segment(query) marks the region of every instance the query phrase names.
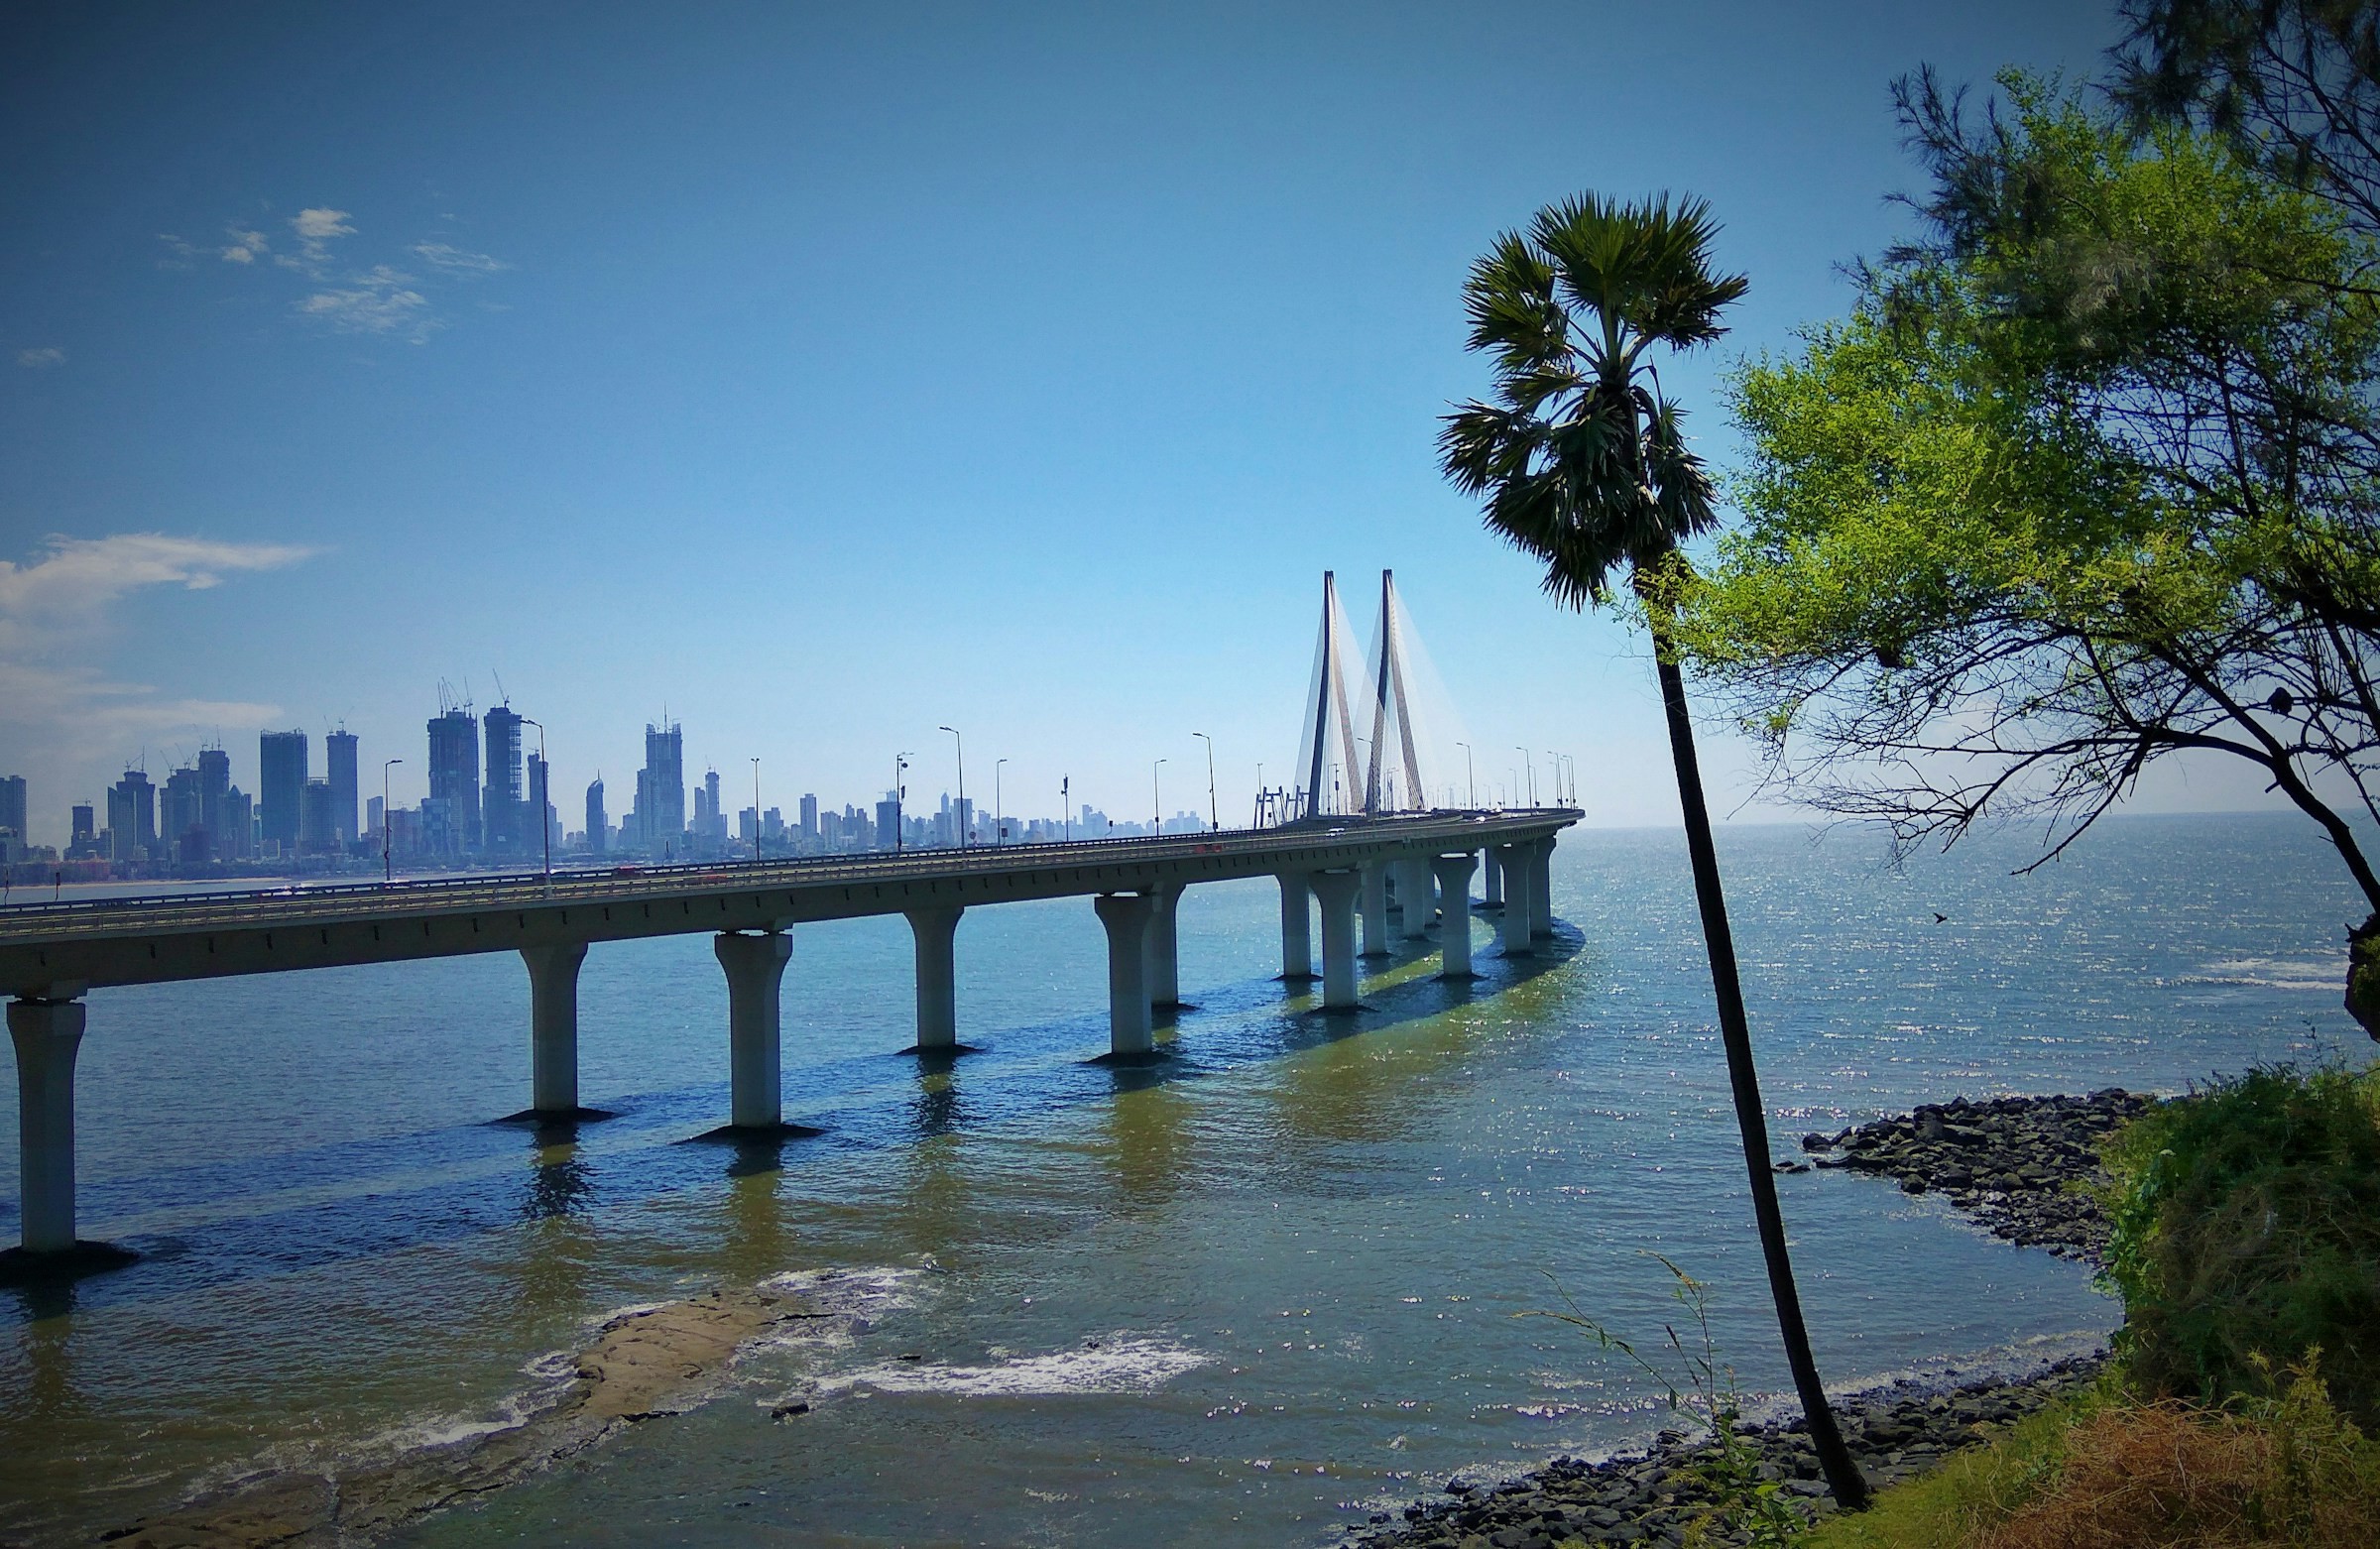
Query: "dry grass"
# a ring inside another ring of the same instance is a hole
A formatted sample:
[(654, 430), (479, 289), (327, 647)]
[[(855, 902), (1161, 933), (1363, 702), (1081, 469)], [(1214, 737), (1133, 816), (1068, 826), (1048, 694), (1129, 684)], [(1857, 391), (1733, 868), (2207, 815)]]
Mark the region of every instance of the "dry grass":
[(2300, 1387), (2265, 1417), (2208, 1411), (2168, 1402), (2101, 1412), (2082, 1418), (2065, 1439), (2063, 1464), (2044, 1489), (2011, 1517), (1974, 1534), (1975, 1549), (2265, 1549), (2265, 1545), (2327, 1549), (2380, 1545), (2380, 1457), (2320, 1394)]

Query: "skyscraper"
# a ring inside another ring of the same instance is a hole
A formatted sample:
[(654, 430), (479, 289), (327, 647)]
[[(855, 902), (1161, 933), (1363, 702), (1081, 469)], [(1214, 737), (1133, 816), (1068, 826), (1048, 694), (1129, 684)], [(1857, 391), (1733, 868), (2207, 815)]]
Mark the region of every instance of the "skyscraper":
[(231, 791), (229, 756), (225, 749), (201, 749), (195, 766), (198, 777), (199, 824), (207, 830), (212, 859), (230, 859), (246, 855), (248, 837), (244, 831), (235, 835), (229, 832), (225, 805)]
[(299, 837), (302, 791), (310, 771), (306, 733), (296, 730), (287, 732), (265, 732), (260, 737), (260, 799), (263, 838), (269, 843), (279, 843), (281, 855), (296, 855)]
[(525, 811), (530, 821), (524, 826), (523, 841), (528, 853), (542, 857), (559, 836), (554, 831), (553, 815), (548, 790), (549, 772), (545, 760), (533, 753), (527, 757), (527, 790)]
[(97, 856), (97, 846), (94, 805), (85, 803), (72, 804), (70, 815), (71, 828), (67, 859), (82, 859)]
[(480, 847), (478, 721), (466, 709), (450, 708), (428, 721), (428, 801), (423, 810), (423, 847), (434, 858), (455, 859)]
[(329, 853), (338, 847), (334, 829), (330, 786), (327, 778), (308, 778), (300, 792), (299, 852), (305, 854)]
[(638, 777), (637, 807), (640, 843), (650, 855), (682, 853), (685, 825), (685, 789), (683, 772), (681, 729), (676, 722), (658, 726), (649, 723), (646, 729), (646, 764)]
[(819, 805), (815, 793), (804, 793), (799, 800), (799, 832), (804, 839), (816, 839), (819, 835)]
[(329, 790), (329, 816), (335, 843), (343, 847), (359, 838), (358, 813), (357, 738), (342, 728), (326, 735), (326, 778)]
[(109, 788), (108, 799), (111, 860), (144, 860), (157, 844), (155, 786), (143, 771), (128, 770), (116, 785)]
[(9, 830), (21, 845), (28, 840), (28, 805), (27, 782), (24, 776), (0, 776), (0, 830)]
[(212, 859), (212, 841), (203, 813), (202, 775), (195, 766), (171, 771), (160, 795), (160, 828), (167, 846), (175, 860), (193, 865)]
[(605, 787), (600, 775), (587, 786), (585, 797), (585, 828), (586, 840), (590, 853), (600, 855), (606, 852), (608, 839), (608, 814), (605, 804)]
[(482, 812), (484, 847), (489, 854), (518, 854), (533, 844), (535, 827), (525, 810), (522, 754), (522, 718), (503, 703), (488, 710), (483, 717), (486, 750), (485, 794)]

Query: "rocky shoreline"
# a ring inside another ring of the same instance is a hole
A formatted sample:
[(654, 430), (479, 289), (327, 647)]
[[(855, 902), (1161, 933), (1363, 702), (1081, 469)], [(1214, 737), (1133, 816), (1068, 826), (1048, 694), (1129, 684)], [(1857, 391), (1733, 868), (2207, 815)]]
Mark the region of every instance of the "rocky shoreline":
[[(2096, 1147), (2114, 1129), (2153, 1105), (2153, 1098), (2112, 1087), (2086, 1095), (1959, 1100), (1802, 1139), (1811, 1161), (1780, 1161), (1780, 1172), (1840, 1167), (1891, 1179), (1910, 1195), (1938, 1192), (1998, 1237), (2095, 1266), (2108, 1241), (2105, 1218), (2084, 1184), (2101, 1178)], [(1677, 1546), (1718, 1499), (1710, 1477), (1720, 1457), (1715, 1442), (1666, 1430), (1651, 1449), (1593, 1463), (1563, 1457), (1517, 1480), (1491, 1485), (1451, 1479), (1442, 1496), (1405, 1506), (1401, 1521), (1382, 1511), (1344, 1539), (1345, 1549), (1552, 1549), (1566, 1542)], [(1952, 1452), (2091, 1382), (2102, 1357), (2062, 1360), (2028, 1375), (1947, 1387), (1904, 1382), (1840, 1400), (1836, 1413), (1847, 1443), (1870, 1480), (1881, 1487), (1925, 1472)], [(1762, 1480), (1779, 1483), (1782, 1496), (1810, 1516), (1834, 1509), (1799, 1416), (1739, 1432)], [(1710, 1522), (1706, 1540), (1714, 1545), (1742, 1544), (1746, 1537)]]
[[(1561, 1457), (1520, 1480), (1489, 1486), (1451, 1479), (1445, 1497), (1404, 1507), (1402, 1524), (1385, 1512), (1347, 1536), (1345, 1549), (1552, 1549), (1571, 1540), (1676, 1549), (1691, 1526), (1711, 1512), (1718, 1493), (1709, 1477), (1720, 1460), (1717, 1443), (1667, 1432), (1652, 1450), (1595, 1463)], [(2098, 1371), (2099, 1357), (2060, 1361), (2022, 1379), (1988, 1381), (1945, 1389), (1906, 1381), (1841, 1401), (1835, 1411), (1847, 1443), (1871, 1483), (1886, 1486), (1928, 1471), (1952, 1451), (1979, 1440), (1983, 1428), (2007, 1424), (2088, 1384)], [(1801, 1418), (1740, 1430), (1761, 1480), (1780, 1483), (1783, 1497), (1807, 1517), (1835, 1509)], [(1714, 1546), (1744, 1544), (1749, 1535), (1714, 1521), (1705, 1525), (1706, 1541)]]
[[(2084, 1096), (2013, 1097), (1921, 1106), (1906, 1116), (1883, 1119), (1829, 1134), (1807, 1133), (1800, 1142), (1817, 1166), (1846, 1168), (1890, 1177), (1909, 1195), (1938, 1191), (1998, 1237), (2095, 1266), (2107, 1243), (2107, 1224), (2094, 1196), (2080, 1185), (2103, 1180), (2096, 1147), (2116, 1128), (2155, 1105), (2155, 1098), (2109, 1087)], [(1801, 1163), (1780, 1163), (1780, 1168), (1797, 1171)]]

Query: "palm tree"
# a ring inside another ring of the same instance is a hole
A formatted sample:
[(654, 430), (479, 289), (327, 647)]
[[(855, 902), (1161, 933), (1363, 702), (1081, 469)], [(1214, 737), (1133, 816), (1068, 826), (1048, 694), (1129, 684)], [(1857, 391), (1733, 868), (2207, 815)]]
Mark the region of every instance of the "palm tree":
[(1465, 291), (1472, 349), (1492, 352), (1495, 404), (1468, 402), (1447, 417), (1439, 442), (1444, 472), (1467, 494), (1484, 497), (1488, 527), (1546, 563), (1544, 588), (1559, 602), (1578, 609), (1609, 602), (1614, 573), (1623, 569), (1650, 627), (1736, 1114), (1760, 1241), (1785, 1348), (1820, 1462), (1838, 1503), (1847, 1510), (1866, 1505), (1868, 1488), (1842, 1441), (1811, 1354), (1776, 1195), (1766, 1126), (1682, 676), (1668, 627), (1668, 600), (1685, 570), (1679, 544), (1717, 523), (1710, 475), (1683, 439), (1679, 407), (1662, 395), (1651, 352), (1707, 344), (1725, 332), (1719, 314), (1748, 289), (1744, 277), (1715, 275), (1710, 250), (1717, 228), (1704, 201), (1623, 203), (1587, 193), (1539, 211), (1524, 233), (1506, 232), (1474, 266)]

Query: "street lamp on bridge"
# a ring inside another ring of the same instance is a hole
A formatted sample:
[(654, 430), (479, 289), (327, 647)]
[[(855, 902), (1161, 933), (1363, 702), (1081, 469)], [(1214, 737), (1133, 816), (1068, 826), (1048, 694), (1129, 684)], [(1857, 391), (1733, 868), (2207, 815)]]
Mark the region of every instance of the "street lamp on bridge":
[(1158, 769), (1167, 760), (1161, 757), (1152, 762), (1152, 835), (1161, 836), (1162, 830), (1161, 803)]
[(550, 849), (551, 827), (546, 810), (550, 804), (550, 768), (546, 755), (544, 728), (540, 722), (523, 716), (522, 723), (536, 727), (539, 732), (539, 747), (538, 758), (540, 786), (537, 813), (543, 846), (543, 873), (546, 884), (550, 887)]
[(995, 811), (995, 822), (996, 844), (1005, 845), (1006, 830), (1002, 815), (1003, 805), (1001, 792), (1002, 767), (1011, 760), (1003, 758), (996, 761), (995, 774), (996, 788)]
[(1219, 814), (1216, 797), (1213, 751), (1213, 740), (1204, 732), (1192, 732), (1193, 736), (1200, 739), (1206, 743), (1210, 784), (1210, 831), (1220, 831)]
[(1457, 741), (1456, 746), (1463, 748), (1466, 754), (1467, 791), (1471, 808), (1477, 811), (1476, 775), (1473, 769), (1473, 750), (1468, 743)]
[(395, 766), (404, 763), (404, 759), (391, 759), (384, 764), (384, 789), (383, 812), (384, 844), (384, 885), (393, 881), (392, 838), (392, 815), (390, 801), (390, 789), (389, 773)]

